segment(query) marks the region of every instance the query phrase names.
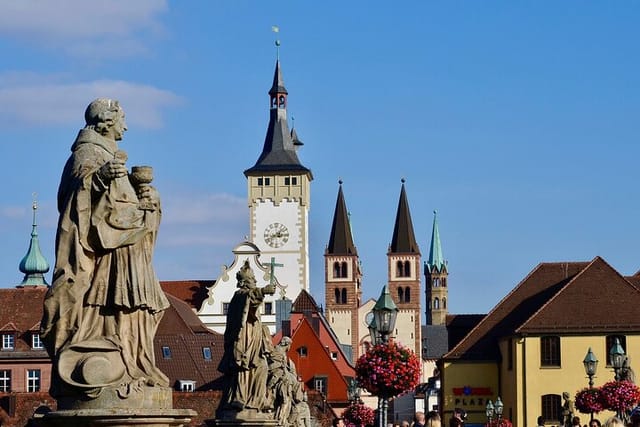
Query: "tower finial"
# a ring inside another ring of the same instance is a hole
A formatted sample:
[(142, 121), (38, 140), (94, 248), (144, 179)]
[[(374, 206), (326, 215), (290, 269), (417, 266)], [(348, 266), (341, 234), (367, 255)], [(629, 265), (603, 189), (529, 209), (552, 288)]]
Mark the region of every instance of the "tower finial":
[[(277, 38), (276, 38), (275, 42), (277, 57), (278, 62), (279, 60), (279, 48), (281, 44), (280, 40)], [(273, 25), (272, 27), (272, 31), (277, 34), (279, 33), (279, 28), (277, 25)]]
[(403, 184), (407, 181), (406, 180), (403, 176), (401, 179), (401, 183)]

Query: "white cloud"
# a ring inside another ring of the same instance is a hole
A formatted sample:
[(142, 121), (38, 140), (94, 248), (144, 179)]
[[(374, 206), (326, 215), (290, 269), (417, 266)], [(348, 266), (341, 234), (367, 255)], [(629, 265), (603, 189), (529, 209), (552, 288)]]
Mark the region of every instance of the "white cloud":
[(223, 248), (225, 252), (230, 252), (232, 248), (244, 238), (248, 231), (247, 226), (248, 212), (245, 199), (224, 193), (206, 195), (181, 192), (183, 193), (161, 196), (163, 217), (158, 240), (159, 247), (183, 247), (198, 246), (209, 247), (213, 246)]
[(8, 123), (16, 121), (31, 125), (72, 124), (79, 121), (78, 111), (84, 111), (89, 101), (98, 97), (108, 97), (118, 99), (125, 108), (128, 122), (144, 128), (158, 128), (162, 126), (162, 112), (165, 108), (182, 104), (183, 99), (170, 91), (159, 89), (151, 86), (118, 80), (100, 80), (78, 83), (69, 83), (61, 82), (61, 76), (38, 76), (30, 72), (23, 74), (14, 72), (0, 75), (0, 116)]
[(98, 2), (82, 0), (58, 0), (54, 1), (42, 0), (0, 0), (0, 34), (24, 40), (51, 48), (61, 49), (76, 55), (101, 57), (108, 56), (123, 56), (137, 54), (145, 50), (142, 39), (145, 34), (160, 34), (164, 31), (158, 16), (168, 11), (168, 0), (113, 0)]

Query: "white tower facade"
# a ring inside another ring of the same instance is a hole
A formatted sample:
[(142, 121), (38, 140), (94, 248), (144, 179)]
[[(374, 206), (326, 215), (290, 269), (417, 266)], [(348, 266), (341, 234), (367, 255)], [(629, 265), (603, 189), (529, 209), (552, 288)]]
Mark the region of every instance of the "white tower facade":
[(250, 240), (256, 244), (261, 252), (260, 261), (263, 265), (270, 264), (273, 258), (276, 264), (282, 264), (275, 272), (279, 285), (278, 297), (295, 300), (302, 289), (309, 291), (309, 252), (308, 219), (310, 204), (310, 183), (313, 178), (311, 171), (301, 164), (296, 151), (303, 145), (294, 130), (289, 130), (287, 119), (287, 101), (288, 93), (284, 86), (279, 61), (277, 61), (272, 87), (269, 92), (270, 98), (270, 118), (262, 152), (255, 165), (244, 172), (247, 178), (248, 192), (248, 204), (250, 212)]

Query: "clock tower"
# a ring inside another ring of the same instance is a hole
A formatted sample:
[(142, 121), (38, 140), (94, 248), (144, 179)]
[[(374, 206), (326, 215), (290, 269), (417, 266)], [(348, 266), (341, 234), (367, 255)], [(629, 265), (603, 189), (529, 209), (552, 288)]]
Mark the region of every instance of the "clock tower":
[(272, 86), (269, 91), (270, 103), (270, 117), (262, 152), (254, 166), (244, 171), (248, 186), (248, 202), (250, 214), (250, 240), (260, 248), (262, 263), (267, 263), (273, 258), (284, 267), (279, 268), (277, 275), (279, 289), (276, 296), (295, 300), (301, 290), (309, 291), (308, 217), (310, 201), (310, 183), (313, 178), (311, 171), (301, 164), (296, 153), (303, 144), (294, 129), (289, 129), (287, 121), (288, 93), (284, 85), (279, 61), (277, 59)]

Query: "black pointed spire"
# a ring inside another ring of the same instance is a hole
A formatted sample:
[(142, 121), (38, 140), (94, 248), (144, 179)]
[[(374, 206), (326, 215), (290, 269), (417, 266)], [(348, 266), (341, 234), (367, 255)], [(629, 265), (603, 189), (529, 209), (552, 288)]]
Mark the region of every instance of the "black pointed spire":
[(332, 227), (329, 242), (326, 250), (326, 254), (337, 255), (357, 255), (357, 251), (353, 241), (350, 223), (342, 188), (342, 181), (339, 181), (339, 190), (334, 214)]
[(277, 60), (273, 79), (273, 83), (268, 95), (274, 96), (280, 94), (289, 95), (284, 85), (284, 81), (283, 81), (281, 69), (279, 60)]
[(244, 172), (245, 176), (267, 173), (280, 172), (307, 173), (312, 180), (312, 172), (301, 164), (296, 153), (296, 148), (300, 146), (300, 141), (296, 144), (288, 127), (286, 110), (288, 93), (284, 85), (279, 59), (277, 60), (272, 87), (269, 92), (270, 98), (270, 118), (262, 152), (255, 165)]
[(410, 212), (404, 184), (405, 182), (404, 177), (401, 181), (402, 183), (401, 191), (394, 228), (392, 240), (390, 247), (390, 253), (419, 253), (419, 248), (416, 241)]

